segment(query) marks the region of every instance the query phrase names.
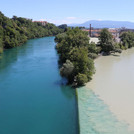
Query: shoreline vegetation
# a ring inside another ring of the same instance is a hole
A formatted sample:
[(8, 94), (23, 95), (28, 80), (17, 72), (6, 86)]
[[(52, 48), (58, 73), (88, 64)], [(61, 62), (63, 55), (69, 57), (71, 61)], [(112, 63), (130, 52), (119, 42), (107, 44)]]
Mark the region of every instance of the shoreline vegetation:
[(12, 48), (18, 46), (19, 46), (27, 41), (27, 40), (37, 38), (49, 36), (54, 36), (60, 33), (64, 32), (64, 31), (61, 26), (61, 28), (54, 25), (55, 24), (48, 23), (45, 25), (43, 25), (39, 22), (34, 22), (30, 19), (23, 18), (21, 17), (13, 16), (11, 19), (5, 16), (4, 15), (1, 11), (0, 13), (0, 53), (2, 53), (4, 49)]
[(92, 79), (92, 75), (95, 73), (94, 60), (95, 59), (101, 54), (102, 55), (109, 55), (122, 52), (122, 50), (125, 50), (134, 46), (134, 33), (132, 32), (124, 32), (120, 34), (119, 39), (120, 37), (120, 41), (118, 44), (113, 38), (111, 33), (105, 28), (101, 30), (99, 38), (99, 42), (98, 44), (92, 43), (94, 42), (89, 43), (90, 38), (88, 37), (88, 33), (79, 29), (78, 27), (75, 28), (68, 28), (66, 32), (61, 34), (58, 34), (55, 38), (55, 42), (57, 43), (56, 48), (59, 55), (60, 60), (59, 58), (60, 72), (61, 76), (66, 78), (68, 80), (68, 84), (72, 85), (74, 87), (78, 87), (83, 86)]
[[(59, 55), (59, 62), (61, 66), (60, 71), (61, 76), (67, 78), (69, 84), (70, 84), (73, 86), (80, 86), (89, 81), (90, 81), (92, 76), (94, 72), (94, 65), (93, 61), (91, 57), (92, 56), (96, 55), (97, 51), (94, 43), (92, 46), (89, 44), (89, 40), (88, 33), (79, 29), (80, 28), (75, 28), (73, 29), (69, 28), (66, 33), (63, 33), (56, 36), (55, 40), (58, 44), (56, 46), (57, 51)], [(90, 48), (91, 49), (93, 53), (90, 53), (91, 56), (89, 58), (88, 54), (89, 55)]]

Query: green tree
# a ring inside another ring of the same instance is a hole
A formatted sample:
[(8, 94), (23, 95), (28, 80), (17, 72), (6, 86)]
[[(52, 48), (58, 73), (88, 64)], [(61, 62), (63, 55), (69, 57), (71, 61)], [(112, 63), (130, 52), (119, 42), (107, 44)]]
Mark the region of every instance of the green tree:
[(88, 52), (87, 48), (75, 48), (73, 52), (72, 50), (72, 54), (70, 56), (70, 60), (73, 62), (75, 70), (74, 69), (74, 74), (77, 75), (78, 73), (85, 74), (86, 74), (86, 75), (89, 81), (90, 80), (91, 80), (92, 75), (94, 72), (94, 65), (93, 60), (88, 57)]
[(91, 42), (88, 46), (88, 51), (91, 53), (98, 53), (96, 45), (94, 42)]
[(21, 45), (29, 39), (37, 38), (47, 36), (54, 36), (58, 34), (58, 33), (62, 33), (64, 30), (57, 27), (53, 24), (51, 24), (49, 23), (44, 26), (40, 24), (37, 22), (32, 22), (32, 20), (23, 18), (21, 17), (13, 16), (13, 18), (11, 19), (5, 16), (0, 11), (0, 48), (10, 48)]
[(68, 78), (71, 76), (74, 69), (74, 65), (73, 64), (70, 60), (66, 60), (66, 63), (64, 63), (60, 70), (61, 77), (62, 76)]
[(57, 26), (65, 31), (67, 28), (67, 24), (61, 24), (63, 25), (61, 25)]
[(76, 47), (78, 48), (83, 47), (87, 47), (89, 44), (89, 37), (86, 35), (88, 35), (87, 32), (85, 32), (79, 29), (79, 28), (76, 28), (72, 29), (68, 29), (68, 30), (65, 34), (59, 35), (56, 36), (55, 41), (58, 42), (57, 47), (56, 45), (57, 50), (60, 55), (60, 59), (63, 63), (68, 59), (70, 58), (70, 55), (74, 48)]
[(76, 82), (78, 86), (84, 86), (86, 82), (87, 84), (88, 80), (88, 79), (86, 75), (85, 74), (81, 74), (79, 73), (76, 77)]
[(114, 50), (113, 40), (112, 35), (108, 30), (109, 29), (102, 29), (101, 33), (100, 31), (99, 41), (100, 39), (99, 43), (101, 47), (102, 51), (108, 54), (109, 54), (111, 53), (109, 52)]
[(90, 58), (89, 57), (89, 51), (96, 52), (96, 45), (95, 47), (94, 43), (92, 47), (89, 43), (89, 39), (86, 32), (83, 31), (78, 28), (73, 28), (75, 29), (68, 29), (68, 31), (66, 33), (62, 34), (56, 36), (55, 41), (58, 42), (56, 48), (59, 54), (61, 63), (63, 64), (62, 68), (60, 70), (61, 75), (67, 78), (69, 83), (75, 85), (80, 86), (84, 84), (86, 82), (90, 80), (94, 72), (94, 64), (92, 59)]
[(129, 31), (127, 32), (123, 32), (120, 36), (120, 37), (122, 44), (123, 45), (125, 49), (130, 48), (134, 46), (134, 33)]
[(60, 43), (64, 38), (65, 40), (66, 34), (66, 33), (62, 33), (55, 36), (55, 42)]

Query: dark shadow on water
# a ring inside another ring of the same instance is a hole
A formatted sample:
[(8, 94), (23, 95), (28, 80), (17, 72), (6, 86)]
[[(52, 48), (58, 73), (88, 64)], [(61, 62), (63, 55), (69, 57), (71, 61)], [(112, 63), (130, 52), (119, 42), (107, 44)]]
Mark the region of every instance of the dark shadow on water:
[(19, 46), (14, 48), (3, 50), (5, 51), (1, 54), (0, 61), (0, 71), (8, 67), (10, 67), (10, 65), (11, 65), (18, 60), (18, 56), (22, 54), (25, 55), (27, 54), (26, 50), (27, 52), (27, 47), (26, 43), (21, 46)]
[(61, 86), (60, 85), (66, 86), (67, 84), (67, 79), (65, 78), (60, 78), (62, 79), (57, 81), (53, 84), (59, 86), (57, 85)]
[(60, 87), (61, 91), (66, 98), (71, 101), (74, 100), (76, 101), (74, 101), (75, 105), (74, 106), (76, 110), (75, 109), (76, 114), (74, 115), (75, 117), (76, 127), (75, 125), (76, 130), (76, 134), (80, 134), (79, 118), (78, 116), (79, 116), (78, 108), (78, 104), (76, 92), (76, 89), (71, 87), (71, 86), (64, 84), (66, 85), (61, 85)]
[(72, 90), (74, 89), (69, 86), (61, 86), (60, 88), (64, 96), (69, 99), (73, 99), (75, 96), (75, 90)]
[(74, 98), (75, 96), (75, 89), (68, 85), (67, 83), (67, 79), (63, 78), (62, 77), (60, 81), (56, 81), (54, 84), (54, 85), (59, 86), (60, 86), (60, 88), (64, 96), (70, 99), (70, 98)]
[(104, 56), (111, 56), (111, 55), (116, 57), (120, 57), (120, 55), (115, 53), (108, 54), (105, 53), (101, 55)]
[(67, 85), (67, 80), (65, 78), (61, 78), (61, 80), (60, 81), (56, 81), (54, 84), (57, 86), (60, 86), (60, 89), (63, 95), (70, 101), (74, 100), (75, 105), (74, 106), (76, 110), (75, 109), (76, 114), (74, 114), (75, 118), (76, 125), (75, 126), (76, 130), (76, 134), (80, 134), (79, 122), (78, 115), (78, 104), (76, 92), (76, 88), (72, 88), (71, 86)]
[(115, 54), (111, 54), (111, 55), (116, 57), (120, 57), (120, 55)]

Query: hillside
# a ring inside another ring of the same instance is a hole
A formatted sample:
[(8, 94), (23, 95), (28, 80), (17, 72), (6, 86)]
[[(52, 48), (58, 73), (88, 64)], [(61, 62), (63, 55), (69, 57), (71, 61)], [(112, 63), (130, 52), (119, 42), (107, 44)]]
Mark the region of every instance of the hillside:
[(29, 39), (37, 38), (47, 36), (53, 36), (57, 34), (62, 32), (64, 30), (60, 29), (53, 24), (51, 24), (49, 23), (44, 26), (40, 25), (42, 24), (38, 22), (32, 22), (32, 20), (19, 17), (14, 16), (11, 19), (5, 16), (4, 15), (4, 14), (0, 12), (0, 52), (2, 52), (3, 48), (10, 48), (18, 46), (22, 44), (28, 40)]
[(124, 21), (101, 21), (95, 20), (91, 20), (84, 23), (80, 24), (71, 24), (68, 26), (80, 26), (89, 27), (89, 24), (92, 24), (92, 27), (97, 28), (119, 28), (124, 27), (134, 29), (134, 22)]

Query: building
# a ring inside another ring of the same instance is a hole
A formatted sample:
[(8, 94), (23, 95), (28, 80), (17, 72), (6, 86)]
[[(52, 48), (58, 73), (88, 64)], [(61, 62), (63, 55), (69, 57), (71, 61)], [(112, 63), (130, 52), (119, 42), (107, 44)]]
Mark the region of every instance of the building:
[(121, 33), (131, 31), (129, 32), (134, 32), (134, 29), (121, 28), (119, 32)]
[(41, 25), (45, 26), (48, 22), (46, 21), (32, 21), (35, 22), (42, 24)]
[[(89, 35), (91, 38), (90, 42), (94, 42), (97, 43), (98, 42), (98, 38), (100, 35), (100, 33), (102, 29), (98, 29), (100, 28), (96, 29), (91, 28), (89, 29), (83, 29), (83, 31), (88, 31), (86, 32), (91, 33)], [(112, 34), (113, 38), (116, 42), (120, 42), (120, 38), (119, 37), (120, 33), (120, 29), (116, 28), (109, 28), (108, 31)]]
[[(88, 29), (84, 29), (83, 31), (91, 32), (91, 38), (92, 37), (99, 37), (100, 33), (102, 29), (95, 29), (91, 28), (91, 31)], [(113, 38), (115, 38), (119, 36), (119, 29), (115, 28), (109, 28), (108, 30), (113, 36)]]
[(91, 33), (91, 37), (99, 37), (99, 33), (101, 32), (101, 29), (93, 29), (92, 27), (91, 31), (88, 29), (83, 29), (83, 31), (87, 31), (89, 34), (89, 30)]

